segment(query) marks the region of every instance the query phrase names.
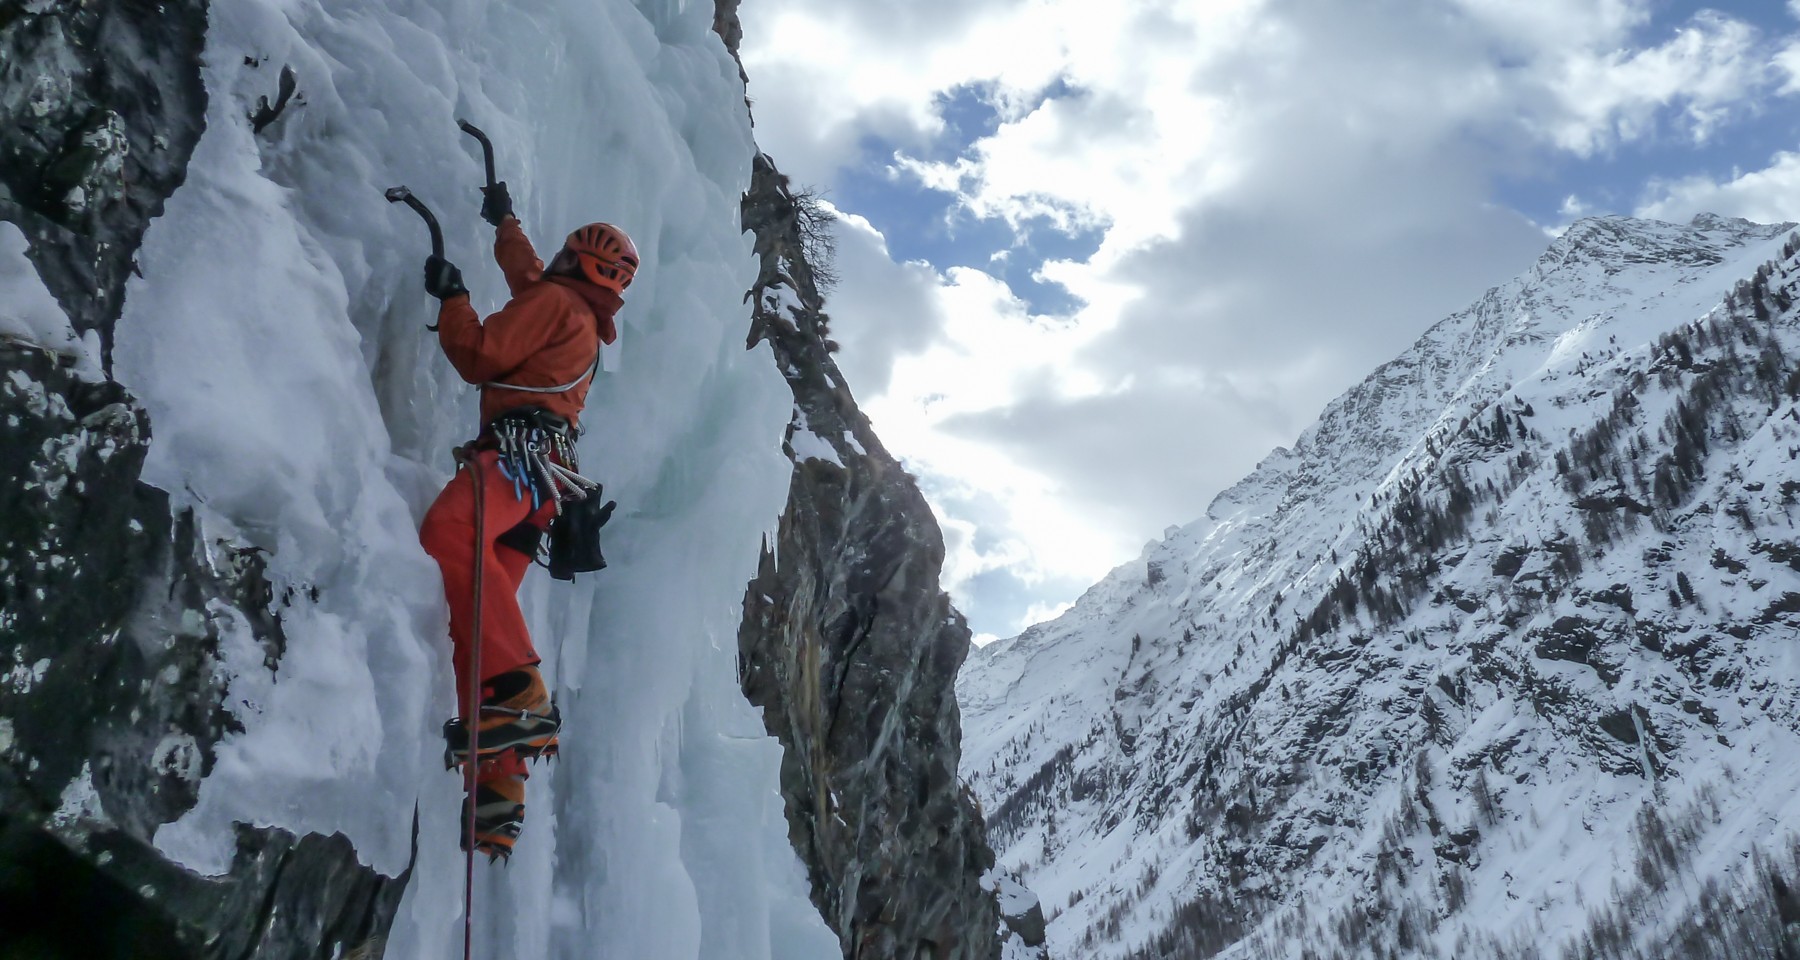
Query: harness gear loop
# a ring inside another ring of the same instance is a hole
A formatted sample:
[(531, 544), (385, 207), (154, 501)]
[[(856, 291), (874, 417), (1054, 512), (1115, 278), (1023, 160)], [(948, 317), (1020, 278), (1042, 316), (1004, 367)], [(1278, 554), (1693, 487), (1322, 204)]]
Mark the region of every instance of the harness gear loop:
[(485, 440), (498, 451), (500, 472), (513, 484), (516, 498), (523, 499), (529, 486), (534, 512), (546, 499), (554, 503), (556, 515), (560, 516), (565, 502), (583, 500), (601, 484), (581, 474), (569, 422), (538, 407), (509, 410), (490, 423)]

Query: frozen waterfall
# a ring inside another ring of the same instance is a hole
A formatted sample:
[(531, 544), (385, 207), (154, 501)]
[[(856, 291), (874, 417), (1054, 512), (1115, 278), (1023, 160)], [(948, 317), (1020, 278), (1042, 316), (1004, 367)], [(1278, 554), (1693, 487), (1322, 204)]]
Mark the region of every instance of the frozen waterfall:
[[(711, 31), (713, 6), (672, 0), (557, 0), (523, 6), (480, 0), (216, 0), (207, 39), (208, 124), (184, 183), (149, 230), (118, 333), (115, 373), (148, 407), (156, 435), (145, 477), (197, 511), (209, 531), (266, 550), (290, 645), (274, 674), (247, 632), (226, 653), (230, 706), (246, 730), (224, 742), (195, 809), (156, 836), (165, 854), (206, 873), (228, 865), (235, 821), (350, 837), (369, 865), (395, 875), (417, 854), (389, 957), (452, 957), (460, 945), (462, 860), (456, 840), (460, 776), (443, 770), (438, 726), (453, 711), (444, 606), (435, 567), (416, 544), (416, 521), (452, 470), (449, 450), (475, 430), (475, 391), (460, 382), (424, 328), (436, 311), (419, 283), (426, 233), (411, 212), (383, 203), (381, 189), (403, 183), (434, 208), (482, 312), (499, 306), (505, 287), (491, 257), (492, 230), (477, 218), (480, 155), (454, 122), (466, 117), (492, 134), (523, 223), (546, 259), (570, 228), (601, 218), (625, 227), (645, 257), (584, 417), (583, 464), (621, 505), (607, 532), (610, 569), (567, 586), (535, 574), (522, 598), (566, 719), (561, 760), (534, 768), (524, 835), (509, 866), (478, 865), (477, 939), (480, 957), (836, 958), (839, 946), (808, 900), (806, 878), (790, 846), (776, 779), (780, 752), (738, 690), (734, 667), (742, 591), (783, 499), (791, 465), (779, 451), (792, 400), (768, 357), (742, 349), (754, 262), (736, 217), (754, 149), (737, 66)], [(299, 99), (259, 135), (244, 120), (287, 64), (299, 77)]]

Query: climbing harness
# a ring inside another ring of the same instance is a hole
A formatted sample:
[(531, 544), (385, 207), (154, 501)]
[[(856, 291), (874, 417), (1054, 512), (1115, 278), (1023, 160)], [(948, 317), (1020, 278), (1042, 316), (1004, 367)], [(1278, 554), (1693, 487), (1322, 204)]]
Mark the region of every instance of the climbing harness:
[(513, 485), (515, 498), (523, 500), (529, 491), (534, 513), (547, 500), (554, 502), (556, 515), (562, 516), (564, 502), (584, 500), (601, 490), (601, 484), (580, 474), (572, 427), (565, 420), (538, 408), (518, 408), (500, 415), (489, 425), (485, 439), (498, 450), (498, 471)]
[(483, 388), (498, 388), (529, 393), (552, 394), (568, 392), (598, 373), (601, 362), (601, 355), (597, 352), (594, 361), (582, 375), (574, 380), (558, 386), (545, 387), (529, 386), (492, 381), (481, 384)]
[(603, 485), (580, 473), (573, 430), (566, 420), (537, 407), (509, 410), (491, 422), (481, 442), (497, 449), (499, 473), (512, 484), (515, 497), (523, 501), (529, 494), (534, 514), (546, 500), (553, 502), (555, 514), (548, 528), (548, 539), (527, 549), (555, 580), (571, 581), (577, 573), (595, 572), (607, 566), (600, 544), (600, 530), (608, 521), (617, 503), (602, 500)]

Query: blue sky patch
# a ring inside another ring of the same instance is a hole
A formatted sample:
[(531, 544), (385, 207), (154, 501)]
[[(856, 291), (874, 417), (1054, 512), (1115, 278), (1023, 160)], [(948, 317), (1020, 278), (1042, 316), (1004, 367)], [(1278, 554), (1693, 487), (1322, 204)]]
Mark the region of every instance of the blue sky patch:
[(1758, 115), (1738, 118), (1714, 132), (1708, 141), (1699, 145), (1665, 123), (1654, 136), (1585, 158), (1560, 153), (1543, 158), (1540, 170), (1495, 183), (1495, 200), (1548, 227), (1568, 219), (1561, 209), (1571, 194), (1589, 208), (1588, 214), (1629, 214), (1646, 199), (1645, 191), (1653, 180), (1671, 181), (1699, 175), (1721, 183), (1768, 165), (1776, 153), (1800, 149), (1800, 102), (1785, 100), (1772, 103)]
[[(1743, 104), (1733, 104), (1734, 115), (1702, 144), (1692, 141), (1690, 123), (1668, 108), (1660, 112), (1656, 132), (1636, 142), (1620, 145), (1586, 158), (1565, 154), (1546, 155), (1532, 172), (1495, 183), (1495, 200), (1548, 227), (1569, 219), (1562, 211), (1566, 199), (1574, 195), (1587, 209), (1586, 214), (1629, 214), (1647, 199), (1646, 190), (1653, 181), (1671, 181), (1699, 175), (1719, 183), (1767, 165), (1777, 152), (1800, 149), (1800, 98), (1769, 98), (1757, 113), (1742, 113)], [(1648, 47), (1664, 43), (1702, 11), (1715, 11), (1758, 27), (1765, 40), (1774, 40), (1800, 29), (1784, 3), (1773, 0), (1725, 0), (1711, 3), (1659, 2), (1651, 21), (1637, 31), (1636, 41)]]
[[(885, 237), (896, 260), (924, 260), (940, 270), (964, 266), (983, 271), (1005, 281), (1036, 315), (1066, 316), (1080, 308), (1081, 302), (1058, 284), (1042, 282), (1033, 276), (1047, 260), (1064, 259), (1085, 260), (1097, 251), (1105, 233), (1096, 227), (1067, 234), (1045, 218), (1035, 218), (1015, 227), (999, 218), (978, 218), (955, 205), (951, 194), (927, 188), (891, 168), (898, 145), (881, 138), (869, 137), (862, 142), (862, 162), (842, 172), (830, 198), (839, 207), (867, 218)], [(939, 96), (938, 105), (947, 129), (927, 150), (911, 152), (916, 159), (948, 163), (965, 154), (974, 142), (997, 131), (1002, 120), (992, 101), (992, 89), (986, 85), (961, 85)], [(1040, 93), (1037, 103), (1056, 96), (1076, 94), (1075, 89), (1060, 81)]]

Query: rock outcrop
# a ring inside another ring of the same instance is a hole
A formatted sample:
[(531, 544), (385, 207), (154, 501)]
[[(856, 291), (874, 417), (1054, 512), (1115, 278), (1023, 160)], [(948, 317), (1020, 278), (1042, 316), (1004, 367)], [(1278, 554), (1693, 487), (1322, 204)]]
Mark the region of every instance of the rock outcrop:
[(185, 176), (187, 163), (203, 129), (206, 98), (199, 71), (208, 11), (206, 0), (172, 0), (157, 4), (93, 4), (54, 0), (0, 3), (0, 127), (9, 132), (0, 141), (0, 220), (16, 223), (32, 241), (29, 257), (79, 332), (96, 331), (109, 358), (112, 328), (122, 309), (125, 285), (146, 228)]
[(952, 683), (970, 647), (970, 631), (938, 585), (945, 550), (937, 524), (914, 481), (882, 446), (856, 405), (830, 354), (823, 306), (803, 238), (808, 210), (767, 156), (760, 156), (743, 207), (743, 225), (754, 233), (762, 270), (749, 298), (755, 311), (750, 345), (767, 342), (796, 399), (785, 447), (795, 464), (787, 507), (745, 596), (745, 617), (739, 637), (742, 688), (786, 749), (781, 773), (792, 840), (811, 876), (814, 901), (839, 937), (846, 957), (981, 960), (999, 955), (1000, 910), (981, 878), (994, 864), (974, 798), (959, 781), (960, 719)]
[[(229, 636), (252, 646), (271, 670), (284, 654), (281, 607), (256, 551), (208, 536), (194, 516), (139, 479), (152, 432), (146, 411), (117, 382), (90, 380), (70, 357), (18, 340), (0, 346), (0, 617), (0, 892), (8, 947), (32, 956), (324, 958), (376, 948), (405, 884), (362, 867), (347, 840), (240, 827), (232, 869), (222, 877), (200, 877), (167, 860), (153, 845), (154, 832), (192, 807), (220, 739), (237, 728), (226, 706), (222, 644)], [(106, 355), (143, 232), (178, 185), (202, 128), (206, 100), (198, 69), (208, 14), (204, 2), (173, 2), (152, 6), (36, 2), (0, 4), (0, 122), (11, 132), (0, 147), (0, 219), (18, 225), (30, 242), (28, 257), (78, 333), (96, 333)], [(107, 923), (69, 923), (71, 917), (107, 918)]]
[[(189, 511), (172, 512), (166, 494), (138, 480), (150, 437), (148, 417), (119, 384), (81, 380), (63, 359), (27, 344), (0, 345), (0, 487), (0, 765), (0, 896), (33, 909), (8, 912), (7, 936), (37, 943), (48, 956), (121, 956), (125, 936), (141, 957), (330, 957), (378, 938), (397, 905), (406, 878), (389, 879), (363, 868), (346, 840), (240, 827), (233, 869), (221, 878), (199, 877), (166, 860), (152, 844), (156, 829), (190, 809), (220, 739), (238, 728), (224, 704), (225, 641), (253, 644), (271, 670), (284, 652), (279, 598), (264, 578), (259, 553), (207, 536)], [(118, 924), (71, 925), (69, 916), (120, 916)]]

